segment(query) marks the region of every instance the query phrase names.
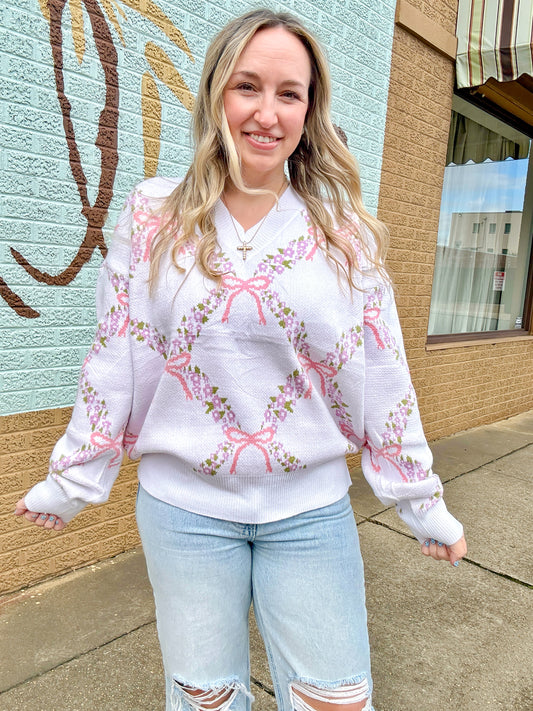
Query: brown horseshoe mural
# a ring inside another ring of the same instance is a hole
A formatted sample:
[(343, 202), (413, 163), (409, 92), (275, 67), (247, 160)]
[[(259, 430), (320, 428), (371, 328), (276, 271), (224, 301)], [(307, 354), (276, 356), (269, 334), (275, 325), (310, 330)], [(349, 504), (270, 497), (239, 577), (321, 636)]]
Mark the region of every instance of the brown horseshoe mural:
[(63, 120), (63, 126), (68, 148), (70, 169), (77, 186), (82, 206), (81, 212), (87, 221), (86, 233), (77, 253), (69, 265), (59, 274), (53, 276), (34, 267), (16, 250), (11, 247), (11, 252), (16, 261), (37, 281), (51, 285), (66, 285), (75, 278), (85, 263), (90, 259), (96, 247), (105, 256), (107, 252), (103, 235), (103, 227), (113, 194), (113, 187), (118, 160), (118, 125), (119, 93), (117, 63), (118, 57), (108, 25), (96, 0), (82, 0), (90, 19), (99, 59), (104, 73), (106, 90), (105, 105), (99, 116), (98, 132), (95, 144), (101, 152), (101, 173), (97, 196), (94, 205), (90, 204), (87, 192), (87, 180), (82, 166), (71, 115), (71, 106), (64, 89), (62, 35), (62, 15), (68, 0), (49, 0), (48, 6), (50, 13), (50, 41), (52, 50), (56, 88)]
[(0, 295), (13, 310), (20, 316), (24, 318), (35, 318), (41, 314), (29, 306), (15, 293), (11, 290), (2, 277), (0, 277)]
[[(88, 196), (86, 176), (82, 165), (71, 114), (72, 106), (66, 95), (63, 70), (63, 43), (62, 20), (67, 0), (38, 0), (44, 17), (49, 22), (55, 84), (63, 121), (63, 128), (67, 144), (70, 169), (76, 184), (81, 204), (81, 213), (87, 221), (85, 235), (71, 263), (58, 274), (52, 275), (33, 266), (27, 258), (16, 249), (10, 248), (13, 258), (35, 281), (49, 285), (67, 285), (75, 278), (97, 248), (104, 258), (107, 252), (103, 234), (103, 229), (114, 191), (114, 184), (118, 162), (118, 133), (119, 99), (118, 56), (106, 17), (97, 0), (77, 0), (69, 5), (74, 13), (73, 34), (78, 62), (82, 62), (85, 45), (82, 8), (83, 4), (89, 18), (99, 60), (103, 71), (105, 84), (105, 103), (98, 120), (98, 131), (95, 143), (100, 152), (100, 177), (96, 199), (91, 206)], [(194, 97), (166, 54), (150, 42), (153, 51), (146, 58), (158, 78), (165, 82), (187, 109), (192, 110)], [(177, 46), (193, 61), (193, 57), (182, 34), (152, 0), (121, 0), (124, 5), (150, 19)], [(0, 295), (17, 314), (24, 318), (37, 318), (40, 314), (21, 299), (0, 276)], [(155, 174), (159, 153), (159, 140), (146, 141), (145, 135), (145, 167), (148, 163)], [(123, 37), (116, 13), (108, 3), (104, 3), (104, 10), (123, 43)], [(142, 95), (143, 126), (151, 125), (144, 118), (151, 110), (150, 99)], [(116, 5), (122, 19), (126, 17), (122, 9)], [(166, 73), (161, 73), (160, 64), (167, 67)], [(155, 51), (157, 63), (152, 57)]]

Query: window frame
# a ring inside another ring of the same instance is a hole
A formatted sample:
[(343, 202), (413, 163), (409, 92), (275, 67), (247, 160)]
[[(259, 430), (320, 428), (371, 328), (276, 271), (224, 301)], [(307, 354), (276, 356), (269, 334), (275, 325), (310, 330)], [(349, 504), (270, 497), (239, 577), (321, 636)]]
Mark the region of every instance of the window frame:
[[(426, 334), (426, 350), (433, 350), (452, 347), (472, 345), (479, 345), (504, 341), (528, 340), (533, 338), (533, 236), (532, 238), (529, 251), (529, 261), (525, 285), (524, 298), (523, 323), (521, 328), (517, 328), (501, 330), (468, 332), (449, 334)], [(455, 95), (523, 133), (532, 140), (530, 151), (529, 162), (533, 161), (533, 126), (525, 126), (523, 122), (499, 111), (494, 111), (494, 105), (489, 102), (483, 102), (477, 93), (475, 95), (467, 90), (455, 90)], [(530, 234), (533, 234), (533, 213), (530, 218)], [(428, 311), (428, 325), (431, 305), (431, 299)], [(433, 268), (433, 279), (435, 272), (435, 262)]]

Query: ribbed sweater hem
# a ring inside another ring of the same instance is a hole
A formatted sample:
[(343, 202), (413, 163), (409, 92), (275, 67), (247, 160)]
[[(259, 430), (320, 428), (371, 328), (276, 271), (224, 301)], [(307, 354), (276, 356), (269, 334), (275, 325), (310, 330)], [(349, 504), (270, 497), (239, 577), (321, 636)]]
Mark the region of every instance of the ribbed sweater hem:
[(260, 524), (279, 520), (334, 503), (345, 495), (350, 485), (351, 481), (344, 457), (308, 469), (289, 472), (249, 475), (209, 476), (181, 470), (179, 460), (171, 455), (163, 454), (147, 454), (142, 457), (138, 470), (140, 484), (150, 495), (167, 503), (197, 514), (242, 523)]

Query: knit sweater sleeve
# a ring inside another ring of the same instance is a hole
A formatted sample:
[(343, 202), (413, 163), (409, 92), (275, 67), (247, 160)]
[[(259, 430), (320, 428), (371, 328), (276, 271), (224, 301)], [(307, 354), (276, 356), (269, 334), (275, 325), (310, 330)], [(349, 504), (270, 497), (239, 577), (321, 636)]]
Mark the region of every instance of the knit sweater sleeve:
[(57, 443), (52, 453), (47, 478), (33, 487), (24, 498), (28, 510), (53, 514), (68, 522), (89, 503), (100, 503), (106, 501), (118, 473), (122, 458), (125, 433), (131, 407), (133, 381), (129, 338), (127, 332), (129, 313), (128, 297), (131, 218), (131, 200), (127, 200), (118, 222), (112, 244), (100, 270), (97, 283), (96, 306), (98, 323), (95, 337), (81, 369), (76, 400), (70, 422), (65, 433)]
[(365, 439), (362, 455), (362, 465), (364, 474), (380, 501), (387, 506), (394, 504), (399, 515), (420, 542), (429, 537), (449, 545), (455, 543), (463, 534), (462, 525), (448, 512), (442, 496), (443, 488), (440, 479), (432, 470), (432, 455), (424, 436), (415, 394), (406, 360), (401, 331), (392, 289), (381, 280), (367, 276), (364, 297), (365, 391), (364, 397)]

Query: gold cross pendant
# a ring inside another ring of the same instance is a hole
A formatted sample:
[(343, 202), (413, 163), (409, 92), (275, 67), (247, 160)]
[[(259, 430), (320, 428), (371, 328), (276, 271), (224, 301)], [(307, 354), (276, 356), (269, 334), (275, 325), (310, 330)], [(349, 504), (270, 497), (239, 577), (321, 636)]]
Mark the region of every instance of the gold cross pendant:
[(242, 253), (243, 261), (246, 261), (246, 257), (247, 251), (250, 251), (254, 248), (247, 243), (245, 242), (238, 246), (237, 245), (237, 250), (241, 251)]

